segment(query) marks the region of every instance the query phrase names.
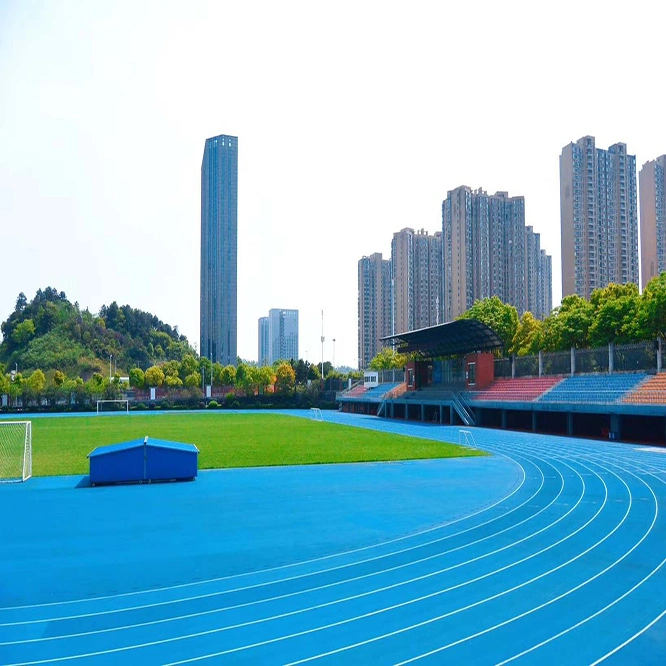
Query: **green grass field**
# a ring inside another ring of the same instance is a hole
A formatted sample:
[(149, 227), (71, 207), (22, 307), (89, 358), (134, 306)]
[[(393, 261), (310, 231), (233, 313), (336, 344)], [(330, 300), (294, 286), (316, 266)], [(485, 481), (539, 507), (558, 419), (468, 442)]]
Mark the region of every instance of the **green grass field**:
[(379, 432), (335, 424), (276, 414), (181, 413), (172, 412), (158, 415), (104, 416), (49, 418), (32, 419), (33, 471), (34, 476), (85, 474), (89, 471), (87, 454), (98, 446), (149, 437), (195, 444), (200, 450), (199, 469), (235, 467), (421, 459), (469, 456), (481, 454), (452, 444)]

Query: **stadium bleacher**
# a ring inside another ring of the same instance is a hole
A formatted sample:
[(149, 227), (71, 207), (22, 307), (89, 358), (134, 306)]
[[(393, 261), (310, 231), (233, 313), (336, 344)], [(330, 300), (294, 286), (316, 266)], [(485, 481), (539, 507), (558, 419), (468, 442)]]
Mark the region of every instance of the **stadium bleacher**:
[(488, 387), (480, 391), (470, 393), (470, 397), (474, 400), (493, 401), (517, 401), (530, 402), (536, 400), (546, 392), (562, 381), (562, 377), (526, 377), (524, 378), (507, 378), (497, 379)]
[(618, 373), (607, 375), (580, 375), (566, 378), (541, 397), (538, 402), (553, 403), (614, 403), (619, 401), (648, 376), (644, 373)]
[(666, 404), (666, 373), (660, 373), (656, 375), (651, 376), (641, 383), (630, 393), (624, 397), (623, 402), (633, 404), (652, 404), (659, 405)]

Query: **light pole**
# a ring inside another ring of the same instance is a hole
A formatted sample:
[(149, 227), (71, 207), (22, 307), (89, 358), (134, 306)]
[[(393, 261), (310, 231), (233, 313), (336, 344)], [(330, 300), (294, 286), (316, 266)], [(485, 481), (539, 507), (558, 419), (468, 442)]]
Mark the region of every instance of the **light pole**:
[(321, 348), (321, 374), (322, 384), (323, 386), (324, 375), (324, 371), (323, 367), (324, 363), (324, 343), (325, 339), (324, 334), (324, 315), (322, 309), (321, 313), (322, 321)]
[(109, 367), (109, 377), (110, 381), (112, 377), (112, 360), (113, 356), (114, 355), (110, 354)]
[(336, 340), (334, 337), (332, 340), (333, 345), (332, 358), (332, 364), (334, 370), (335, 368), (335, 344)]

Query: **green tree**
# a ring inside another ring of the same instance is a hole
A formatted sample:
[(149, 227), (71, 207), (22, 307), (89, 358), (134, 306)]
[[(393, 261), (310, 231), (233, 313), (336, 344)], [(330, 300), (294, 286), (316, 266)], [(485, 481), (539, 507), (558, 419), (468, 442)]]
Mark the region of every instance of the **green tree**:
[(403, 369), (408, 361), (407, 355), (398, 353), (391, 347), (385, 347), (370, 361), (369, 368), (373, 370)]
[(274, 385), (276, 376), (272, 366), (263, 366), (256, 369), (256, 374), (257, 384), (260, 392), (265, 392), (268, 386)]
[(275, 384), (276, 392), (280, 394), (287, 395), (293, 391), (295, 384), (295, 372), (290, 363), (286, 362), (283, 362), (279, 364), (275, 370)]
[(56, 370), (53, 375), (53, 384), (57, 387), (61, 387), (64, 383), (66, 379), (66, 375), (61, 371), (60, 370)]
[(228, 365), (223, 367), (220, 373), (220, 385), (227, 386), (232, 386), (236, 384), (237, 374), (236, 367), (232, 365)]
[(459, 319), (474, 319), (480, 321), (488, 326), (496, 333), (503, 343), (505, 350), (510, 351), (513, 345), (513, 341), (518, 329), (519, 321), (518, 315), (515, 306), (504, 304), (496, 295), (491, 298), (486, 298), (481, 300), (477, 300)]
[(204, 357), (199, 357), (199, 371), (202, 375), (206, 384), (213, 384), (213, 363), (208, 358)]
[(46, 387), (46, 379), (42, 370), (38, 369), (33, 371), (26, 381), (24, 389), (27, 393), (27, 397), (32, 400), (34, 400), (39, 404)]
[(596, 347), (611, 343), (625, 344), (638, 340), (640, 333), (638, 315), (640, 299), (637, 285), (629, 283), (622, 285), (612, 283), (604, 288), (594, 290), (590, 299), (590, 305), (594, 309), (592, 322), (589, 328), (589, 341), (591, 346)]
[(248, 365), (241, 361), (236, 365), (235, 383), (237, 386), (242, 387), (248, 370)]
[(167, 387), (174, 388), (183, 387), (183, 382), (178, 375), (166, 375), (165, 378), (164, 383)]
[(35, 326), (32, 319), (27, 319), (15, 326), (12, 335), (12, 339), (15, 344), (19, 346), (24, 345), (35, 336)]
[(202, 384), (202, 379), (201, 374), (197, 371), (195, 371), (186, 376), (184, 383), (185, 386), (194, 388), (195, 387), (200, 387)]
[(190, 354), (184, 356), (180, 364), (180, 377), (185, 381), (187, 377), (198, 371), (199, 365), (197, 358)]
[(165, 377), (179, 377), (180, 373), (180, 363), (176, 360), (171, 360), (164, 363), (160, 366), (164, 373)]
[(518, 328), (513, 340), (511, 352), (519, 356), (538, 354), (542, 340), (542, 332), (543, 326), (541, 321), (535, 318), (531, 312), (527, 311), (521, 317)]
[(4, 374), (0, 374), (0, 396), (3, 395), (9, 394), (10, 380), (8, 376)]
[(639, 326), (639, 338), (648, 340), (659, 337), (666, 338), (666, 272), (662, 272), (661, 274), (651, 279), (645, 287), (639, 302), (638, 314)]
[(145, 385), (149, 387), (159, 387), (163, 385), (165, 379), (165, 375), (160, 366), (152, 366), (146, 370), (144, 377)]
[(593, 308), (589, 302), (577, 295), (568, 295), (562, 299), (561, 306), (554, 311), (554, 315), (558, 320), (559, 341), (557, 348), (561, 350), (571, 349), (571, 347), (582, 348), (589, 346), (589, 331), (593, 318)]
[(130, 386), (134, 388), (140, 389), (144, 388), (145, 379), (143, 369), (136, 367), (129, 370), (129, 378)]

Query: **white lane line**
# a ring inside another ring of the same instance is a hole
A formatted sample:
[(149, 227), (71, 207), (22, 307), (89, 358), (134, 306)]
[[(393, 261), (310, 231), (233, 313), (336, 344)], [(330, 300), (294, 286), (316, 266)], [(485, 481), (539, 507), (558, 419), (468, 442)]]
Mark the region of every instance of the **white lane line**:
[[(347, 619), (322, 627), (316, 628), (288, 636), (280, 637), (256, 644), (240, 647), (223, 653), (233, 652), (283, 640), (304, 634), (308, 634), (317, 631), (381, 613), (436, 596), (488, 577), (538, 555), (566, 540), (582, 530), (596, 518), (603, 508), (603, 504), (593, 517), (571, 534), (541, 551), (537, 552), (521, 561), (516, 562), (472, 580), (424, 596), (420, 598), (409, 600), (388, 608), (380, 609), (355, 618)], [(46, 663), (52, 663), (113, 653), (117, 653), (146, 647), (150, 647), (167, 643), (219, 633), (233, 629), (260, 623), (266, 620), (256, 620), (232, 626), (218, 628), (140, 644), (121, 647), (91, 653), (44, 659), (30, 662), (22, 662), (23, 666)], [(295, 615), (302, 611), (302, 609), (278, 616), (274, 619)], [(604, 486), (606, 498), (608, 494), (605, 483), (600, 479)], [(546, 461), (541, 461), (548, 465), (553, 466)], [(219, 655), (206, 655), (210, 657)], [(198, 660), (205, 657), (193, 659)], [(9, 666), (19, 666), (15, 664)]]
[(527, 479), (526, 471), (517, 461), (502, 454), (498, 454), (520, 467), (522, 478), (517, 487), (508, 494), (490, 505), (465, 516), (413, 533), (374, 544), (287, 564), (246, 572), (175, 585), (165, 586), (123, 593), (36, 604), (30, 604), (5, 607), (0, 607), (0, 612), (39, 608), (100, 601), (161, 592), (221, 582), (249, 576), (254, 576), (311, 564), (339, 557), (344, 557), (369, 550), (383, 547), (409, 539), (413, 539), (445, 528), (489, 511), (508, 499), (521, 490)]
[[(583, 625), (612, 607), (628, 596), (641, 586), (659, 570), (666, 562), (666, 558), (664, 558), (659, 565), (640, 581), (631, 588), (599, 610), (568, 628), (552, 636), (536, 645), (497, 664), (496, 666), (502, 666), (531, 652), (565, 635), (571, 631)], [(638, 632), (635, 635), (594, 663), (597, 664), (626, 645), (654, 624), (654, 619), (649, 625)], [(651, 487), (643, 482), (639, 477), (635, 477), (642, 481), (650, 491), (654, 499), (655, 507), (655, 514), (653, 525), (656, 521), (658, 514), (658, 500)]]
[[(591, 620), (610, 608), (620, 601), (628, 596), (642, 585), (658, 571), (666, 562), (666, 557), (652, 571), (639, 582), (619, 597), (600, 610), (574, 625), (538, 644), (496, 665), (501, 666), (521, 657), (541, 647)], [(666, 614), (666, 610), (659, 615), (646, 625), (639, 631), (599, 659), (590, 665), (595, 666), (622, 649), (649, 629), (662, 618)], [(644, 482), (643, 483), (647, 486), (655, 500), (656, 512), (659, 508), (659, 503), (651, 487)], [(647, 474), (666, 486), (666, 482), (655, 474), (648, 472)], [(635, 463), (631, 465), (636, 469), (644, 469), (642, 465), (636, 465)], [(646, 463), (648, 467), (652, 466)]]
[[(152, 603), (94, 612), (65, 616), (57, 616), (4, 623), (0, 623), (0, 627), (19, 626), (97, 617), (166, 606), (216, 597), (266, 587), (277, 584), (312, 577), (369, 563), (429, 546), (458, 536), (477, 529), (501, 519), (523, 507), (538, 495), (545, 482), (542, 474), (541, 483), (535, 492), (527, 499), (512, 509), (496, 517), (479, 524), (452, 534), (402, 549), (362, 560), (292, 576), (231, 589)], [(301, 591), (306, 592), (311, 588)], [(498, 533), (492, 533), (491, 537)]]
[[(483, 635), (514, 622), (535, 612), (569, 595), (588, 584), (608, 571), (634, 551), (647, 537), (654, 527), (658, 513), (658, 504), (655, 496), (655, 512), (651, 525), (641, 539), (636, 543), (617, 560), (603, 570), (599, 572), (592, 577), (568, 591), (536, 607), (507, 620), (486, 629), (430, 651), (403, 661), (395, 665), (397, 666), (403, 666), (429, 656), (443, 652), (445, 650)], [(641, 480), (630, 472), (626, 472), (637, 478)]]
[[(293, 597), (381, 575), (445, 556), (453, 552), (459, 551), (497, 536), (531, 520), (554, 504), (564, 490), (564, 477), (560, 474), (562, 485), (556, 496), (545, 506), (527, 518), (504, 529), (472, 542), (430, 556), (366, 574), (323, 585), (294, 592), (226, 607), (151, 621), (79, 633), (4, 642), (0, 642), (0, 646), (34, 643), (86, 636), (160, 624), (214, 614)], [(575, 506), (559, 519), (529, 536), (483, 555), (434, 572), (409, 579), (399, 583), (351, 596), (286, 613), (257, 620), (248, 624), (254, 624), (297, 614), (345, 602), (415, 582), (450, 571), (506, 550), (548, 529), (571, 513)], [(19, 624), (32, 624), (39, 621), (29, 621), (0, 626), (15, 626)], [(245, 625), (233, 625), (226, 629), (238, 628)], [(581, 498), (578, 503), (582, 500), (585, 487), (583, 482)], [(444, 537), (436, 541), (442, 541), (449, 537)], [(575, 472), (571, 466), (564, 464)], [(543, 480), (538, 493), (543, 484)]]
[[(401, 634), (446, 618), (478, 606), (522, 588), (569, 565), (597, 547), (606, 540), (621, 527), (629, 514), (631, 507), (631, 503), (621, 521), (604, 537), (588, 548), (567, 561), (545, 572), (534, 578), (488, 598), (461, 608), (397, 630), (323, 653), (311, 656), (294, 662), (290, 662), (287, 666), (293, 666), (336, 654), (382, 640), (389, 637)], [(400, 663), (407, 663), (416, 659), (421, 658), (479, 636), (492, 630), (487, 629), (438, 649)], [(520, 615), (510, 619), (495, 628), (511, 622), (538, 610), (540, 606)], [(589, 579), (578, 586), (582, 587), (604, 572), (600, 572), (597, 576)], [(625, 486), (630, 495), (630, 490), (624, 481), (617, 477)], [(171, 665), (186, 663), (193, 660), (175, 662)], [(544, 603), (543, 607), (557, 600), (557, 598)], [(577, 587), (559, 597), (561, 598), (573, 592)], [(592, 521), (588, 521), (581, 529), (585, 528)], [(592, 520), (600, 514), (596, 513)], [(606, 500), (608, 496), (606, 487)], [(618, 560), (610, 566), (617, 564)], [(596, 462), (599, 467), (604, 467)], [(602, 476), (599, 477), (603, 484)]]

